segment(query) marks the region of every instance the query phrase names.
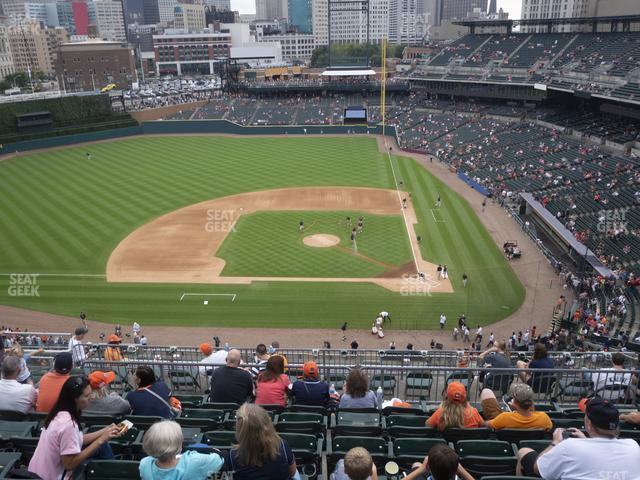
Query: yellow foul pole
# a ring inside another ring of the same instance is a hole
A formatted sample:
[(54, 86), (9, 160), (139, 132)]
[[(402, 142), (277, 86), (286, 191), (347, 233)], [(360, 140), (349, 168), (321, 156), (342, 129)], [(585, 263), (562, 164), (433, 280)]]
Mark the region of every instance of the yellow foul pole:
[(383, 139), (386, 139), (385, 134), (385, 128), (386, 96), (386, 50), (387, 40), (384, 36), (382, 40), (381, 53), (381, 68), (382, 66), (381, 75), (381, 108), (382, 130)]

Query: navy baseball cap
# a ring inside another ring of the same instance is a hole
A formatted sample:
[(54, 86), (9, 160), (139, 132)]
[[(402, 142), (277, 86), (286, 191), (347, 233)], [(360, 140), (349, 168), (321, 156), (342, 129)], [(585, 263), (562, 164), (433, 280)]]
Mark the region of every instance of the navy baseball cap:
[(69, 352), (62, 352), (57, 354), (54, 358), (54, 368), (57, 372), (65, 374), (70, 372), (73, 367), (73, 363), (72, 354)]
[(584, 411), (587, 417), (596, 427), (606, 430), (616, 430), (619, 425), (619, 412), (616, 406), (608, 400), (606, 400), (599, 396), (592, 397), (594, 398), (580, 400), (579, 408)]

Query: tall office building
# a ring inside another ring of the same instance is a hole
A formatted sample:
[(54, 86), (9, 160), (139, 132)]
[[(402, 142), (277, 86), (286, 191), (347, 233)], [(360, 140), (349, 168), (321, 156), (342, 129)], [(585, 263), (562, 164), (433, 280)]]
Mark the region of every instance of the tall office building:
[(92, 3), (95, 14), (95, 24), (98, 30), (99, 36), (103, 39), (109, 41), (121, 42), (126, 41), (126, 33), (122, 5), (120, 1), (108, 0), (94, 0)]
[(262, 20), (270, 20), (278, 18), (287, 18), (288, 14), (288, 5), (287, 0), (256, 0), (256, 18)]
[(128, 30), (129, 25), (133, 25), (136, 24), (140, 25), (145, 23), (144, 18), (144, 4), (143, 0), (123, 0), (123, 11), (124, 15), (125, 27)]
[(311, 34), (313, 30), (313, 0), (288, 0), (288, 17), (289, 25), (297, 28), (300, 33), (307, 34)]
[(158, 7), (159, 13), (159, 22), (164, 24), (168, 24), (174, 21), (175, 17), (174, 14), (175, 8), (178, 4), (177, 0), (157, 0)]
[(441, 15), (438, 24), (443, 20), (462, 19), (467, 18), (468, 14), (474, 11), (475, 8), (479, 8), (483, 12), (487, 12), (487, 0), (437, 0), (441, 2)]
[(4, 79), (8, 75), (14, 73), (14, 66), (13, 59), (10, 47), (10, 43), (7, 26), (5, 25), (6, 17), (0, 17), (0, 79)]
[(421, 43), (426, 33), (426, 15), (419, 12), (424, 12), (424, 6), (420, 4), (423, 0), (394, 0), (389, 2), (389, 42), (397, 44), (406, 44), (413, 45)]
[(11, 51), (13, 57), (14, 67), (16, 72), (30, 72), (34, 74), (37, 72), (52, 73), (52, 68), (47, 41), (46, 33), (39, 23), (35, 22), (23, 22), (22, 24), (9, 27), (8, 34)]
[(143, 0), (143, 15), (144, 21), (143, 23), (148, 25), (152, 24), (156, 24), (160, 23), (160, 19), (159, 10), (158, 0)]
[(205, 16), (205, 9), (204, 5), (196, 4), (180, 4), (175, 7), (174, 15), (175, 19), (174, 22), (174, 27), (178, 29), (183, 29), (192, 32), (200, 32), (205, 29), (206, 25)]
[(328, 45), (328, 0), (313, 0), (312, 5), (312, 29), (314, 37), (314, 44), (317, 46)]
[(211, 7), (215, 7), (217, 11), (222, 11), (231, 10), (231, 0), (205, 0), (205, 5)]
[(366, 12), (357, 8), (357, 4), (349, 5), (349, 11), (341, 11), (332, 7), (329, 20), (329, 27), (331, 31), (331, 43), (365, 43), (367, 40), (367, 25), (368, 27), (369, 43), (380, 43), (384, 37), (389, 38), (390, 32), (390, 9), (395, 2), (400, 0), (370, 0), (369, 5), (369, 12), (368, 19)]
[(488, 14), (492, 15), (497, 13), (497, 0), (490, 0), (489, 3), (489, 5)]

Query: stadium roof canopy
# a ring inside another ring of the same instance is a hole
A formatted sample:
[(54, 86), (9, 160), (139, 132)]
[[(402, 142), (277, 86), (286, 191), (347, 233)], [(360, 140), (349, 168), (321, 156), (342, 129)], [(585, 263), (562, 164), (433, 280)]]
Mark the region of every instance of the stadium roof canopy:
[(325, 76), (334, 76), (341, 77), (352, 76), (357, 77), (377, 75), (375, 71), (371, 69), (353, 69), (351, 70), (326, 70), (320, 75)]
[(629, 31), (629, 25), (633, 23), (640, 23), (640, 15), (629, 15), (625, 16), (612, 16), (590, 17), (566, 18), (533, 19), (503, 20), (463, 20), (451, 22), (455, 25), (467, 26), (473, 34), (476, 28), (487, 27), (505, 27), (507, 32), (511, 32), (513, 27), (518, 25), (537, 26), (547, 26), (549, 33), (554, 25), (587, 25), (591, 26), (593, 32), (597, 32), (597, 28), (598, 24), (610, 24), (612, 32), (618, 31), (618, 24), (622, 24), (622, 31)]

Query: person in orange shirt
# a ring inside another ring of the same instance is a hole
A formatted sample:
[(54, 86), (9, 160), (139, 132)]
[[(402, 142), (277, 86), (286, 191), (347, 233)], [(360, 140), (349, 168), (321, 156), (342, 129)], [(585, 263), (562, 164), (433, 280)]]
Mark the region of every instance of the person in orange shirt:
[(125, 359), (122, 353), (120, 345), (121, 341), (121, 338), (114, 334), (111, 334), (107, 339), (109, 346), (106, 347), (104, 354), (104, 359), (107, 361), (122, 361)]
[(459, 382), (451, 382), (447, 388), (445, 399), (437, 410), (426, 420), (426, 425), (433, 428), (437, 428), (441, 431), (450, 428), (476, 428), (484, 426), (484, 421), (477, 410), (468, 403), (467, 398), (467, 394), (465, 386)]
[(536, 429), (551, 430), (553, 426), (551, 420), (547, 414), (543, 412), (536, 412), (534, 405), (534, 393), (531, 387), (524, 383), (514, 383), (510, 389), (510, 395), (513, 399), (510, 405), (512, 411), (508, 412), (503, 412), (492, 390), (488, 389), (481, 390), (481, 401), (484, 415), (488, 420), (484, 422), (484, 426), (496, 430), (508, 428), (519, 429)]
[(73, 367), (73, 360), (71, 352), (61, 352), (56, 355), (54, 361), (54, 367), (53, 371), (47, 373), (40, 379), (36, 407), (36, 412), (44, 412), (48, 413), (56, 403), (59, 397), (63, 385), (70, 377), (70, 373)]

